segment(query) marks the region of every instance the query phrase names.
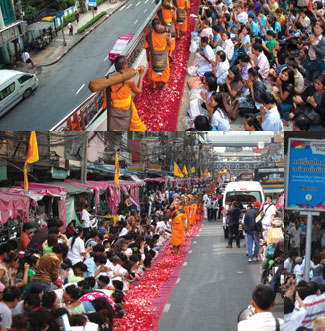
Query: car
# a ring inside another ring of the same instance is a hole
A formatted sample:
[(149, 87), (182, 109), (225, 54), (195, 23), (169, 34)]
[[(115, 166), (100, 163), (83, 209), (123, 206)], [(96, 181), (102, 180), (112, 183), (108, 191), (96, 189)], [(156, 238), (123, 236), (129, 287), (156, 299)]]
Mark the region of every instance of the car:
[(18, 103), (22, 100), (29, 97), (32, 93), (38, 86), (39, 82), (37, 76), (34, 74), (13, 70), (3, 69), (5, 70), (0, 70), (0, 117), (2, 116), (11, 109)]
[(112, 48), (109, 53), (109, 60), (113, 62), (114, 62), (115, 58), (121, 55), (124, 50), (130, 42), (135, 35), (136, 34), (128, 34), (120, 36), (114, 44)]

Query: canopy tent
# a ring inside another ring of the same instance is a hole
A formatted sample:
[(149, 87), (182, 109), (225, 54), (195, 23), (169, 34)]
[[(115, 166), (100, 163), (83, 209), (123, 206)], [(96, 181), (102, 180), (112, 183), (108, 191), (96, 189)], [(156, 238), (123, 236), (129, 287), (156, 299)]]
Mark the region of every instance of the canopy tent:
[(25, 195), (20, 192), (16, 192), (9, 190), (11, 189), (3, 188), (5, 189), (0, 191), (0, 225), (5, 224), (9, 218), (14, 218), (19, 217), (25, 219), (26, 210), (27, 212), (31, 204), (36, 203), (33, 199)]
[[(60, 198), (59, 207), (59, 211), (60, 219), (63, 221), (64, 225), (64, 230), (67, 221), (66, 212), (66, 205), (67, 193), (65, 188), (59, 185), (41, 183), (29, 182), (29, 189), (30, 190), (26, 191), (26, 195), (34, 194), (30, 192), (35, 192), (38, 194), (42, 195), (42, 197), (46, 196), (50, 196)], [(22, 189), (24, 188), (24, 183), (22, 182), (15, 182), (15, 185)]]

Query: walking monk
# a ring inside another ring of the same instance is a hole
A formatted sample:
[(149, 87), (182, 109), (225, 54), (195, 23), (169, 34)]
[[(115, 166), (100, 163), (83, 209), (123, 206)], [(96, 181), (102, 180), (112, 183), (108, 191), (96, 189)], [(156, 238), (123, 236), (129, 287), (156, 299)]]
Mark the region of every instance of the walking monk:
[(174, 0), (175, 6), (177, 7), (176, 16), (177, 23), (176, 24), (176, 38), (178, 39), (182, 39), (187, 31), (187, 16), (188, 4), (188, 0)]
[(169, 62), (167, 50), (167, 46), (171, 46), (171, 35), (169, 29), (160, 24), (160, 19), (153, 19), (152, 24), (153, 31), (149, 32), (146, 36), (145, 41), (145, 46), (147, 54), (147, 59), (149, 63), (149, 76), (153, 83), (151, 87), (156, 88), (156, 82), (163, 82), (162, 90), (163, 89), (167, 88), (170, 74), (169, 67)]
[[(131, 106), (131, 113), (132, 111), (130, 122), (129, 131), (146, 131), (146, 127), (144, 123), (139, 118), (137, 110), (132, 99), (132, 91), (135, 95), (139, 95), (142, 91), (143, 83), (143, 79), (145, 67), (141, 66), (138, 68), (139, 76), (139, 80), (137, 86), (133, 78), (120, 83), (111, 86), (111, 92), (112, 108), (108, 115), (109, 125), (109, 130), (119, 130), (118, 125), (120, 120), (125, 120), (123, 116), (124, 112), (126, 117), (128, 113)], [(116, 70), (120, 71), (128, 68), (127, 60), (125, 56), (118, 56), (114, 62)], [(104, 93), (104, 98), (103, 109), (107, 109), (106, 93)]]
[(176, 18), (176, 9), (172, 4), (172, 2), (167, 1), (169, 0), (164, 0), (162, 3), (162, 8), (158, 10), (157, 14), (157, 18), (160, 20), (161, 24), (169, 29), (171, 34), (171, 45), (169, 46), (167, 45), (168, 54), (169, 54), (170, 61), (173, 61), (172, 54), (175, 48), (176, 44), (176, 30), (175, 26)]
[(185, 241), (185, 226), (186, 216), (184, 210), (182, 209), (181, 202), (180, 198), (175, 198), (171, 206), (172, 227), (171, 240), (171, 244), (173, 248), (173, 253), (176, 254), (180, 253), (180, 247)]

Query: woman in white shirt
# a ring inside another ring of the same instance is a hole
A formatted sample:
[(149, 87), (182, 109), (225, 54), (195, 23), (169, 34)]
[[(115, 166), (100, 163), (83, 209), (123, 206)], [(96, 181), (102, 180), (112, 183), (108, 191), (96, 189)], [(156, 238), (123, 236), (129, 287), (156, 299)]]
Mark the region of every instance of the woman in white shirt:
[(283, 123), (281, 117), (281, 108), (274, 98), (273, 95), (268, 92), (266, 92), (261, 95), (261, 100), (263, 104), (264, 105), (260, 107), (261, 119), (261, 124), (262, 130), (267, 131), (283, 131)]
[(71, 261), (73, 265), (84, 260), (85, 255), (92, 250), (92, 247), (85, 249), (85, 244), (82, 238), (83, 236), (83, 229), (81, 226), (77, 226), (75, 230), (75, 232), (73, 236), (69, 239), (70, 245), (68, 253), (68, 257)]
[(209, 112), (212, 129), (213, 131), (217, 130), (218, 131), (229, 131), (230, 129), (230, 121), (226, 111), (223, 104), (222, 97), (221, 93), (215, 92), (213, 92), (210, 98), (209, 103), (206, 104), (208, 112)]
[(215, 58), (216, 58), (216, 63), (215, 67), (213, 62), (212, 66), (213, 66), (212, 72), (217, 79), (218, 86), (219, 85), (223, 85), (225, 82), (225, 78), (227, 77), (229, 68), (230, 68), (229, 62), (227, 58), (226, 54), (224, 51), (220, 50), (221, 51), (218, 51)]

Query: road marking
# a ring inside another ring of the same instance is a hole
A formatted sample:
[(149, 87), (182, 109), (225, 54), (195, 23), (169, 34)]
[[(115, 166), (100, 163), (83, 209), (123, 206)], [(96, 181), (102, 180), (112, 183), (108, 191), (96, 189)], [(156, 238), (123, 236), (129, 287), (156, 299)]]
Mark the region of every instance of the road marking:
[(189, 262), (184, 262), (183, 266), (184, 265), (185, 267), (188, 263)]
[(138, 6), (141, 2), (140, 0), (135, 6)]
[(86, 84), (83, 84), (76, 93), (77, 95), (85, 85)]
[(107, 55), (104, 59), (105, 62), (108, 58), (108, 57)]
[(147, 7), (144, 11), (145, 14), (147, 11)]
[(177, 285), (180, 281), (180, 278), (178, 278), (176, 282)]
[(197, 242), (198, 241), (193, 241), (193, 244), (196, 244)]
[(125, 9), (125, 5), (124, 5), (118, 10), (123, 11), (121, 10)]
[(135, 24), (139, 21), (137, 20), (133, 23)]
[(171, 304), (166, 304), (164, 307), (163, 312), (165, 313), (169, 312)]
[(238, 274), (243, 274), (243, 271), (238, 271)]
[(126, 7), (126, 9), (130, 8), (132, 5), (131, 3), (130, 5)]
[(192, 250), (189, 250), (189, 254), (193, 253), (192, 252)]
[(146, 4), (149, 0), (146, 0), (145, 3)]

